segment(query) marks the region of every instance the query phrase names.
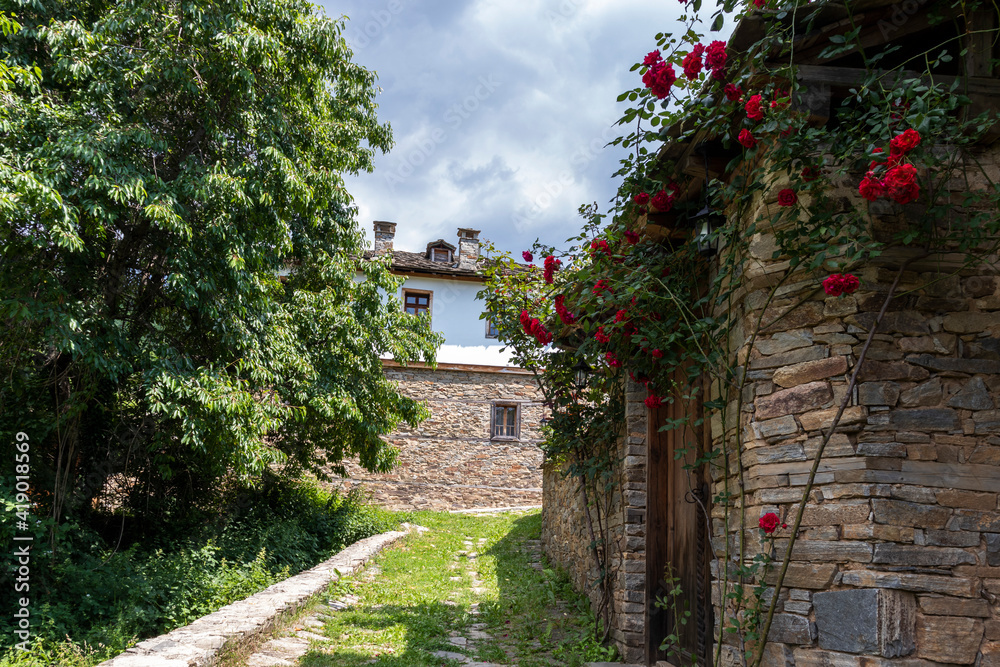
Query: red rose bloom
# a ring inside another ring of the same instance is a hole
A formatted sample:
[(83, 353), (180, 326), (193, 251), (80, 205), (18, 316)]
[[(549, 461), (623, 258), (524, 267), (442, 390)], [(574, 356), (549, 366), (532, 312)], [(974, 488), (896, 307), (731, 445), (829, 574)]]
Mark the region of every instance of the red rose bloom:
[(655, 395), (651, 395), (646, 398), (644, 402), (647, 407), (651, 409), (662, 407), (663, 403), (661, 398)]
[(605, 344), (610, 342), (610, 338), (604, 331), (604, 327), (600, 326), (596, 332), (594, 338), (600, 343)]
[(753, 0), (754, 5), (758, 8), (763, 8), (765, 5), (765, 0)]
[(859, 185), (859, 192), (864, 199), (874, 202), (886, 193), (885, 192), (882, 182), (874, 178), (870, 171), (862, 180)]
[(527, 251), (523, 251), (522, 253), (522, 257), (524, 261), (529, 262), (529, 263), (533, 261), (533, 255), (531, 252)]
[(810, 166), (805, 166), (801, 172), (801, 178), (806, 182), (810, 182), (815, 180), (819, 177), (820, 173), (816, 167)]
[(611, 367), (620, 367), (621, 363), (617, 357), (614, 353), (609, 351), (605, 354), (605, 358)]
[(634, 245), (638, 243), (640, 239), (640, 236), (637, 232), (629, 230), (624, 233), (625, 239), (629, 244)]
[(682, 65), (685, 77), (691, 80), (697, 79), (703, 67), (702, 56), (706, 48), (700, 43), (694, 45), (693, 49), (683, 60)]
[(921, 142), (921, 138), (918, 132), (911, 128), (893, 138), (890, 142), (890, 153), (902, 156), (906, 154), (918, 146)]
[(840, 296), (844, 294), (850, 294), (857, 290), (860, 284), (859, 280), (851, 274), (832, 274), (822, 282), (825, 293), (831, 296)]
[(628, 317), (627, 310), (621, 309), (616, 312), (615, 322), (620, 322), (625, 321)]
[(648, 204), (650, 197), (648, 193), (644, 192), (641, 192), (632, 199), (636, 204), (640, 206), (645, 206)]
[(757, 140), (748, 129), (743, 129), (740, 133), (738, 138), (738, 142), (746, 148), (751, 149), (755, 147), (757, 143)]
[(751, 96), (745, 106), (747, 117), (752, 120), (759, 121), (763, 119), (763, 110), (761, 104), (761, 97), (759, 94)]
[(716, 40), (710, 43), (705, 50), (705, 66), (711, 70), (718, 70), (724, 68), (727, 60), (726, 45), (725, 41)]
[(777, 514), (770, 512), (761, 516), (759, 520), (759, 528), (763, 530), (766, 534), (770, 534), (778, 527), (781, 522)]
[(903, 164), (892, 167), (887, 171), (884, 183), (886, 194), (897, 203), (904, 204), (914, 201), (919, 195), (919, 186), (916, 181), (917, 169), (911, 164)]
[(530, 334), (531, 317), (527, 310), (522, 310), (519, 318), (522, 328), (526, 334)]
[(670, 194), (665, 190), (660, 190), (652, 199), (651, 205), (655, 209), (661, 212), (666, 212), (671, 210), (675, 199), (674, 195)]
[(787, 207), (793, 206), (797, 201), (797, 194), (793, 189), (785, 188), (778, 193), (778, 202), (780, 206)]
[(651, 355), (656, 359), (659, 359), (663, 357), (663, 352), (657, 348), (651, 351)]
[(557, 295), (555, 298), (555, 309), (561, 321), (565, 324), (572, 324), (575, 320), (575, 316), (564, 306), (565, 299), (565, 295)]
[(605, 290), (612, 291), (609, 286), (606, 280), (602, 279), (596, 283), (592, 289), (592, 292), (596, 295), (600, 295), (604, 289)]
[(648, 53), (643, 61), (643, 65), (647, 66), (651, 66), (656, 64), (662, 61), (661, 53), (657, 50)]
[(662, 99), (668, 96), (671, 87), (676, 80), (676, 75), (672, 65), (662, 62), (658, 62), (651, 66), (643, 76), (642, 81), (651, 91), (656, 98)]
[(612, 255), (609, 245), (607, 241), (602, 239), (598, 240), (594, 239), (591, 244), (591, 255), (593, 256), (599, 253), (603, 253), (608, 256)]
[(724, 89), (724, 93), (728, 101), (735, 102), (740, 100), (744, 92), (736, 85), (730, 83), (725, 85)]
[(547, 284), (552, 284), (554, 280), (554, 274), (559, 268), (561, 264), (561, 260), (557, 259), (554, 256), (550, 255), (544, 259), (544, 279)]

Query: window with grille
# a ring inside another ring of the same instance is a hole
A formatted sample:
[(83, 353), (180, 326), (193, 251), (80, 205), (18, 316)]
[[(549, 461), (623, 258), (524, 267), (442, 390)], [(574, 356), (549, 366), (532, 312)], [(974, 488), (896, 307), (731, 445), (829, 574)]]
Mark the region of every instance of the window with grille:
[(426, 292), (418, 292), (404, 291), (404, 311), (410, 314), (417, 315), (426, 313), (429, 316), (431, 294)]
[(500, 438), (515, 439), (519, 437), (519, 406), (516, 404), (494, 404), (493, 412), (492, 438)]

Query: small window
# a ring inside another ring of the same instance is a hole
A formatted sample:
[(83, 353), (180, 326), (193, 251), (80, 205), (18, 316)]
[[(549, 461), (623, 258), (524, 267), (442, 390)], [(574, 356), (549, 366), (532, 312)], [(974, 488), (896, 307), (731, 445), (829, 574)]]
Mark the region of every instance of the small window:
[(499, 332), (495, 322), (492, 317), (486, 318), (486, 338), (493, 339), (497, 339), (499, 336)]
[(520, 416), (519, 411), (519, 405), (515, 403), (508, 404), (495, 404), (493, 408), (493, 420), (491, 437), (494, 439), (517, 439), (519, 436)]
[(451, 250), (444, 248), (432, 248), (431, 258), (433, 262), (449, 263), (451, 260)]
[(429, 317), (431, 293), (425, 292), (420, 292), (404, 291), (404, 311), (410, 314), (418, 315), (426, 313)]

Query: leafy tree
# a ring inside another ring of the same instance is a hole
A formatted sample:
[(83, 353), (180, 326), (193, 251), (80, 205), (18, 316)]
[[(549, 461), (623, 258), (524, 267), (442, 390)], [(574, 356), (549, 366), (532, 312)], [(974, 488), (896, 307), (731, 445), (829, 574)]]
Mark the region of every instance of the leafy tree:
[(395, 453), (380, 437), (402, 421), (417, 422), (425, 416), (422, 406), (400, 395), (383, 375), (379, 355), (432, 360), (438, 340), (422, 322), (385, 297), (399, 286), (384, 262), (364, 262), (366, 281), (357, 280), (365, 248), (341, 174), (372, 170), (372, 156), (391, 147), (391, 129), (376, 119), (375, 74), (356, 64), (342, 33), (344, 22), (321, 16), (304, 0), (174, 2), (170, 0), (0, 0), (0, 12), (15, 18), (21, 29), (6, 20), (0, 116), (0, 371), (0, 447), (9, 447), (17, 431), (30, 435), (35, 495), (58, 521), (69, 510), (88, 511), (102, 491), (112, 487), (130, 513), (151, 518), (202, 504), (228, 475), (248, 479), (279, 462), (312, 469), (356, 454), (367, 469), (388, 469)]

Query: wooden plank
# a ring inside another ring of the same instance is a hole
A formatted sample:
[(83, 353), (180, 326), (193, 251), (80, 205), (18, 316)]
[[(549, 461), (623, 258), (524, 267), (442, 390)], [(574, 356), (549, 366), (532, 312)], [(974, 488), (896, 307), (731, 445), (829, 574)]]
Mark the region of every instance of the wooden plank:
[[(801, 65), (796, 67), (796, 78), (801, 81), (820, 84), (827, 84), (834, 88), (844, 89), (860, 85), (869, 76), (865, 69), (843, 67), (808, 65)], [(949, 86), (957, 80), (961, 81), (958, 89), (970, 95), (1000, 96), (1000, 80), (982, 76), (960, 77), (941, 75), (934, 75), (932, 82)], [(885, 72), (880, 78), (882, 85), (891, 86), (899, 81), (909, 79), (919, 79), (929, 85), (931, 78), (911, 70)], [(784, 67), (779, 62), (767, 66), (777, 68)]]

